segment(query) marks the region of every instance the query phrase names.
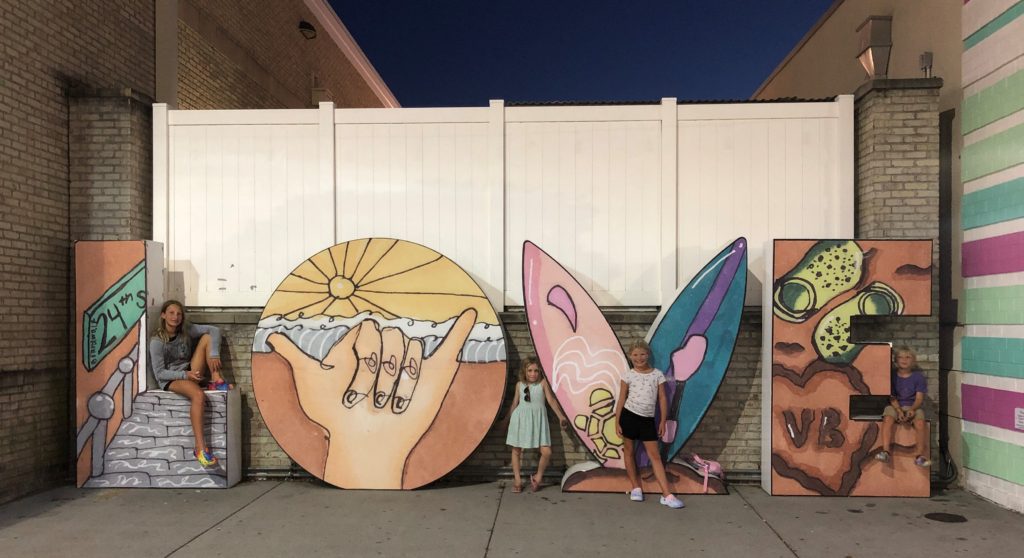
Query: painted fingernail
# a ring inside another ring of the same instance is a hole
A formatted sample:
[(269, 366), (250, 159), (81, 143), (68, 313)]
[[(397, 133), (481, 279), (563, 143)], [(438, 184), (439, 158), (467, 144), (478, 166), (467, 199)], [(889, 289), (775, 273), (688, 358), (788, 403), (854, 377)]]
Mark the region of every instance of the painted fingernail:
[(403, 412), (407, 409), (409, 400), (403, 397), (399, 396), (394, 396), (393, 400), (392, 407), (394, 413), (399, 414)]
[(378, 366), (378, 361), (377, 354), (375, 353), (361, 359), (366, 366), (373, 370), (377, 370)]
[(350, 389), (344, 394), (343, 399), (343, 404), (346, 408), (350, 408), (357, 404), (366, 398), (366, 394), (359, 393), (355, 391)]
[(419, 363), (411, 359), (408, 364), (402, 368), (403, 376), (407, 377), (411, 379), (417, 379), (419, 375)]
[(393, 354), (389, 359), (382, 362), (381, 369), (390, 376), (394, 376), (398, 370), (398, 366), (396, 358)]

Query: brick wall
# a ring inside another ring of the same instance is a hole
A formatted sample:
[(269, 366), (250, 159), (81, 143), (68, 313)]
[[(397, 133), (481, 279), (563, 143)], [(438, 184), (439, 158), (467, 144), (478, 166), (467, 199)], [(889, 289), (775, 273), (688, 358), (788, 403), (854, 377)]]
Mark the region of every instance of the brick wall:
[(177, 24), (178, 30), (178, 109), (245, 108), (280, 108), (286, 105), (275, 98), (228, 58), (200, 36), (198, 32), (179, 20)]
[(892, 340), (895, 345), (907, 344), (917, 352), (919, 362), (928, 380), (927, 416), (932, 422), (932, 457), (937, 457), (938, 448), (939, 340), (939, 244), (939, 128), (938, 107), (941, 78), (924, 79), (873, 80), (861, 87), (856, 94), (856, 234), (858, 238), (933, 239), (932, 270), (932, 315), (927, 317), (909, 317), (896, 320), (867, 318), (853, 325), (854, 338), (869, 340)]
[[(301, 0), (255, 3), (243, 0), (179, 0), (178, 42), (178, 107), (184, 109), (210, 109), (299, 108), (312, 106), (312, 90), (314, 86), (328, 90), (327, 96), (339, 107), (382, 107), (380, 101), (327, 33), (325, 26), (316, 19)], [(312, 23), (319, 32), (315, 39), (307, 40), (297, 31), (300, 19)]]
[(69, 404), (68, 370), (63, 367), (0, 371), (0, 423), (3, 427), (0, 437), (0, 504), (42, 487), (49, 486), (66, 478), (68, 473), (67, 459), (72, 438), (70, 421), (66, 411)]
[(71, 221), (69, 182), (69, 99), (65, 91), (72, 87), (121, 90), (127, 87), (151, 95), (154, 87), (153, 2), (130, 0), (26, 0), (0, 3), (0, 55), (3, 61), (0, 76), (0, 503), (67, 478), (69, 456), (69, 394), (71, 389), (69, 319)]
[(1017, 239), (1024, 235), (1024, 190), (1019, 186), (1024, 177), (1024, 126), (1019, 118), (1024, 89), (1024, 42), (1020, 30), (1024, 14), (1003, 4), (977, 1), (962, 4), (962, 41), (948, 41), (963, 48), (960, 81), (964, 96), (956, 114), (962, 125), (954, 145), (962, 143), (960, 219), (953, 218), (953, 237), (961, 242), (954, 249), (961, 254), (952, 274), (964, 278), (955, 292), (960, 301), (960, 321), (953, 337), (958, 350), (951, 358), (949, 422), (951, 454), (960, 466), (964, 487), (1005, 507), (1024, 513), (1024, 427), (1018, 419), (1024, 404), (1024, 248)]
[(118, 240), (152, 238), (152, 101), (143, 95), (133, 91), (92, 90), (72, 89), (69, 101), (69, 140), (71, 238), (75, 240)]
[[(756, 471), (759, 465), (760, 437), (760, 372), (759, 367), (761, 334), (760, 311), (752, 309), (744, 314), (735, 352), (724, 382), (706, 417), (684, 450), (719, 459), (729, 472)], [(223, 331), (222, 353), (229, 377), (242, 392), (243, 440), (243, 472), (281, 474), (292, 469), (292, 462), (277, 444), (263, 422), (252, 394), (251, 373), (251, 346), (259, 313), (211, 309), (189, 312), (189, 320), (216, 325)], [(510, 472), (510, 449), (505, 444), (504, 425), (495, 425), (470, 457), (453, 472), (454, 477), (494, 478)], [(507, 312), (501, 315), (508, 339), (509, 371), (505, 400), (498, 416), (506, 416), (511, 403), (520, 359), (534, 353), (523, 313)], [(566, 431), (558, 434), (556, 425), (552, 433), (553, 453), (551, 473), (560, 475), (565, 467), (589, 459), (586, 448)], [(623, 345), (645, 335), (655, 317), (654, 312), (611, 312), (606, 315)], [(537, 452), (525, 452), (524, 467), (535, 467)], [(552, 424), (558, 425), (552, 413)]]

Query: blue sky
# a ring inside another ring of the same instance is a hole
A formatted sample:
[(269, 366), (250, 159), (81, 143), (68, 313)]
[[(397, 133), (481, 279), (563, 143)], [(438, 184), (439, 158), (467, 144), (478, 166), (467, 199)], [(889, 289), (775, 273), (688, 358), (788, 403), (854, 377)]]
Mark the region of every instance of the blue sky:
[(483, 106), (491, 99), (534, 102), (559, 101), (654, 100), (666, 97), (694, 99), (747, 99), (833, 2), (828, 0), (614, 1), (532, 1), (440, 0), (435, 2), (380, 0), (328, 0), (403, 106)]

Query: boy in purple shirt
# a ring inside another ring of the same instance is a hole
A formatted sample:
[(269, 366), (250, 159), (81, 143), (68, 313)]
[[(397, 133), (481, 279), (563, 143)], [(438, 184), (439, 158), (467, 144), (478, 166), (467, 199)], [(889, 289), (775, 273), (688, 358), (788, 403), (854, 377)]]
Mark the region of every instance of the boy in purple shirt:
[(916, 361), (916, 355), (909, 347), (903, 346), (895, 350), (894, 355), (895, 366), (890, 403), (883, 412), (883, 420), (881, 436), (882, 440), (881, 450), (875, 456), (879, 461), (888, 462), (891, 457), (891, 446), (896, 423), (912, 422), (917, 435), (915, 464), (921, 467), (931, 467), (931, 462), (926, 453), (928, 432), (925, 426), (925, 418), (922, 408), (927, 390), (926, 380)]

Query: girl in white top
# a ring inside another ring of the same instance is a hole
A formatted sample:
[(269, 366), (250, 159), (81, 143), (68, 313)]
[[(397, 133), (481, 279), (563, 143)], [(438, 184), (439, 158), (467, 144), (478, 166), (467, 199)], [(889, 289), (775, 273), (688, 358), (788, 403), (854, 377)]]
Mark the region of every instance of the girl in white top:
[[(623, 375), (620, 384), (620, 395), (616, 405), (616, 431), (624, 441), (624, 463), (632, 488), (629, 494), (632, 501), (643, 501), (643, 491), (634, 456), (634, 446), (636, 442), (641, 442), (650, 460), (655, 477), (662, 491), (660, 503), (674, 509), (682, 508), (685, 504), (668, 490), (669, 485), (657, 442), (664, 433), (667, 414), (667, 400), (664, 384), (666, 380), (664, 373), (649, 365), (651, 349), (645, 341), (637, 340), (630, 345), (628, 355), (633, 367)], [(655, 424), (656, 406), (660, 419)]]

